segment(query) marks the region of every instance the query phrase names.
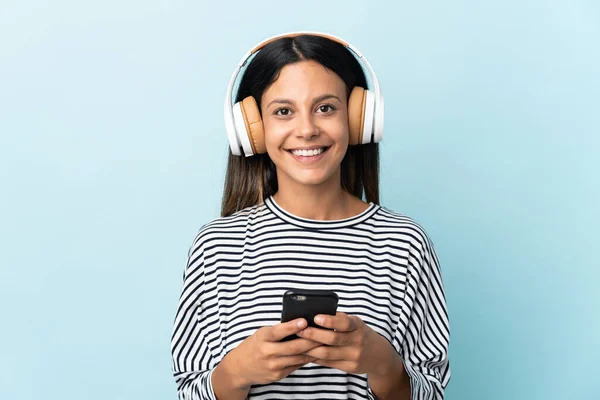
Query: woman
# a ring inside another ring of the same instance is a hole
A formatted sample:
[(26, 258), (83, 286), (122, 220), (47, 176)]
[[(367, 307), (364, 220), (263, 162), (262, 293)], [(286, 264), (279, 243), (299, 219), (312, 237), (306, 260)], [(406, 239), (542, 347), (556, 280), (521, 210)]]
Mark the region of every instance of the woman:
[[(379, 205), (378, 144), (382, 130), (383, 106), (374, 74), (375, 92), (367, 91), (366, 78), (352, 48), (337, 38), (313, 34), (292, 34), (266, 41), (251, 52), (254, 56), (244, 72), (233, 109), (229, 97), (226, 102), (226, 117), (231, 149), (227, 170), (221, 217), (203, 226), (191, 246), (172, 338), (173, 369), (180, 399), (410, 399), (442, 399), (451, 374), (447, 356), (449, 329), (442, 279), (435, 250), (424, 230), (413, 220)], [(289, 288), (333, 290), (339, 297), (338, 313), (314, 318), (318, 326), (329, 329), (309, 327), (304, 319), (280, 323), (282, 294)], [(280, 341), (293, 333), (299, 337), (290, 341)], [(365, 69), (372, 71), (364, 59)]]

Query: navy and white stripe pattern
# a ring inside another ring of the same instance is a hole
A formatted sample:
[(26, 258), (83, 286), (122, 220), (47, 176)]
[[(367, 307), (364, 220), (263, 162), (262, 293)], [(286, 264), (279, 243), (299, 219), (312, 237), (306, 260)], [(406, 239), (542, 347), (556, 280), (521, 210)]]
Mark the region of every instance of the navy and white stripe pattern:
[[(410, 377), (413, 400), (441, 400), (450, 377), (448, 356), (449, 326), (440, 268), (434, 247), (423, 228), (408, 217), (371, 203), (359, 216), (335, 221), (317, 221), (296, 217), (279, 207), (272, 198), (266, 198), (265, 202), (242, 210), (233, 215), (216, 219), (202, 227), (189, 251), (188, 262), (183, 275), (183, 287), (174, 323), (171, 345), (173, 371), (180, 400), (215, 400), (210, 377), (213, 370), (226, 354), (261, 327), (274, 325), (280, 322), (283, 293), (289, 288), (334, 290), (339, 296), (338, 311), (357, 316), (391, 343), (402, 359)], [(310, 363), (280, 381), (265, 385), (251, 386), (248, 399), (375, 399), (365, 374), (352, 374)]]

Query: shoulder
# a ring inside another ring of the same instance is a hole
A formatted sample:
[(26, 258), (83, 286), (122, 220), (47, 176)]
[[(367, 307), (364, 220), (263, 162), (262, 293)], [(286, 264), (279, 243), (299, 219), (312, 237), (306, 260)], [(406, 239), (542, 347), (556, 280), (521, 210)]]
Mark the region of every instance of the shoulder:
[(254, 221), (265, 219), (266, 213), (264, 202), (247, 208), (228, 216), (215, 218), (201, 226), (196, 234), (188, 251), (188, 269), (195, 267), (201, 267), (204, 263), (206, 252), (216, 247), (228, 247), (238, 239), (243, 239), (248, 227)]
[(371, 219), (373, 226), (393, 233), (397, 237), (404, 241), (408, 241), (412, 246), (421, 251), (433, 246), (432, 241), (423, 225), (412, 217), (401, 213), (380, 205), (376, 214)]
[(247, 231), (248, 225), (253, 225), (267, 218), (269, 213), (267, 208), (263, 202), (256, 205), (248, 207), (228, 216), (215, 218), (201, 226), (194, 239), (192, 247), (197, 248), (210, 241), (215, 239), (234, 238)]
[(388, 224), (394, 227), (393, 232), (397, 232), (396, 235), (406, 246), (402, 246), (407, 252), (411, 273), (414, 276), (420, 276), (424, 273), (428, 274), (431, 270), (437, 273), (441, 272), (438, 258), (434, 243), (424, 227), (414, 219), (406, 215), (391, 210), (385, 207), (380, 206), (376, 217), (379, 223), (384, 224)]

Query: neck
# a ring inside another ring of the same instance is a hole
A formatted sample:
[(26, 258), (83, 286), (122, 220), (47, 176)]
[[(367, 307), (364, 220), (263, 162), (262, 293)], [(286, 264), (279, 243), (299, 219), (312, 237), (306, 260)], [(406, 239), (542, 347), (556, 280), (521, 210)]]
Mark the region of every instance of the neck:
[(348, 218), (358, 214), (366, 209), (369, 206), (361, 200), (343, 190), (339, 181), (332, 181), (338, 184), (327, 183), (325, 182), (321, 185), (309, 186), (293, 184), (292, 182), (280, 183), (278, 191), (273, 197), (278, 205), (290, 213), (299, 217), (314, 220), (335, 220)]

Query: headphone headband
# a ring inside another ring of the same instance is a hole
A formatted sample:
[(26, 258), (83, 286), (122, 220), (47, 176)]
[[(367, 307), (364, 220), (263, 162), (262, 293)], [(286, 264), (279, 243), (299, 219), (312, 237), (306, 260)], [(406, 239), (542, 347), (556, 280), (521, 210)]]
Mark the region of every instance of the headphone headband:
[(363, 70), (370, 77), (373, 87), (375, 102), (373, 134), (373, 138), (367, 138), (367, 142), (377, 142), (381, 140), (383, 133), (383, 98), (381, 94), (379, 84), (375, 74), (372, 68), (364, 56), (355, 47), (338, 37), (325, 33), (309, 31), (300, 31), (298, 32), (290, 32), (273, 36), (266, 39), (254, 46), (240, 61), (234, 71), (228, 85), (225, 101), (224, 112), (226, 127), (230, 143), (231, 149), (234, 155), (241, 155), (242, 144), (236, 133), (234, 113), (232, 98), (233, 98), (233, 89), (241, 70), (251, 56), (259, 51), (268, 44), (279, 39), (288, 37), (293, 38), (298, 36), (307, 35), (320, 36), (341, 44), (347, 48), (354, 56)]
[(323, 37), (339, 43), (346, 47), (350, 44), (337, 37), (329, 34), (317, 32), (301, 31), (299, 32), (290, 32), (273, 36), (261, 42), (253, 48), (250, 52), (252, 54), (256, 52), (271, 42), (279, 39), (287, 37), (292, 38), (303, 35), (310, 35)]

